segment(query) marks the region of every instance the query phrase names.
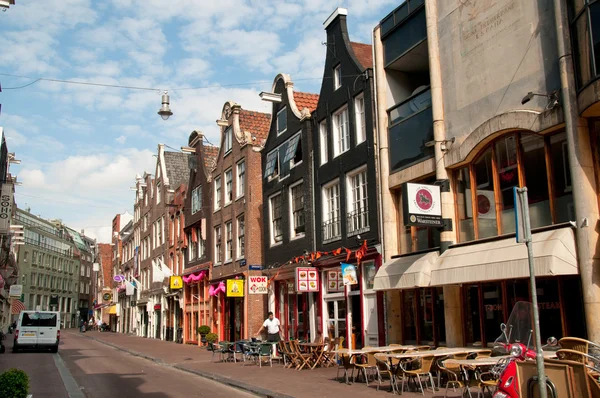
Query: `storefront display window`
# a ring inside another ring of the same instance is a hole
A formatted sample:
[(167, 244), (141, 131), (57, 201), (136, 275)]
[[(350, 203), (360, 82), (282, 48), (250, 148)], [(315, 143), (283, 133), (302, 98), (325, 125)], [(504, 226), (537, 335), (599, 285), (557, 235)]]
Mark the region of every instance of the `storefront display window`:
[(367, 290), (372, 290), (374, 285), (374, 280), (376, 273), (376, 267), (374, 262), (368, 262), (363, 264), (364, 272), (364, 284), (365, 282), (364, 289)]
[(406, 290), (402, 291), (403, 340), (403, 344), (418, 344), (439, 345), (446, 341), (443, 293), (443, 288), (425, 288)]
[(475, 239), (473, 213), (471, 195), (471, 181), (469, 167), (459, 169), (455, 174), (455, 187), (457, 207), (458, 228), (461, 242), (471, 241)]

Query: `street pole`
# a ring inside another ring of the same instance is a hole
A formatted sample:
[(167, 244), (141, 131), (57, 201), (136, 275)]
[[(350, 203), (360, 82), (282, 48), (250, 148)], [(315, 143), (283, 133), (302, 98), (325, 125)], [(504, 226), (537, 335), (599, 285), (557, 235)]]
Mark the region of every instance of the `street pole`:
[[(538, 376), (539, 394), (540, 398), (547, 398), (547, 393), (543, 354), (541, 342), (539, 316), (534, 264), (533, 249), (528, 200), (527, 187), (519, 188), (515, 187), (515, 196), (519, 201), (520, 206), (515, 203), (517, 214), (519, 206), (523, 213), (522, 222), (524, 239), (527, 248), (528, 256), (530, 287), (530, 292), (532, 300), (534, 324), (534, 333), (536, 348), (536, 361)], [(517, 241), (519, 241), (519, 221), (517, 216)]]

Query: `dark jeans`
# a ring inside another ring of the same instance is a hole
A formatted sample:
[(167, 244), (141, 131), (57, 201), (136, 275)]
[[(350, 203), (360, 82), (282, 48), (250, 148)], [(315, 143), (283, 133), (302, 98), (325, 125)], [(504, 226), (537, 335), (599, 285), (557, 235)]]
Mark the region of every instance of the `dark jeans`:
[(268, 342), (279, 342), (280, 340), (280, 334), (278, 333), (274, 333), (276, 334), (268, 334), (267, 339)]

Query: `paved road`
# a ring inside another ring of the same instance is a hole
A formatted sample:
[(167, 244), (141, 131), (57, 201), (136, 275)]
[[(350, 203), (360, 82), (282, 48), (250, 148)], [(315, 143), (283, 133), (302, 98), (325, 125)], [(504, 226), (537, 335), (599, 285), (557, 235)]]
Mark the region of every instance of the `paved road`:
[(10, 352), (12, 334), (6, 339), (7, 352), (0, 355), (0, 372), (12, 367), (17, 367), (26, 371), (30, 376), (30, 391), (34, 398), (61, 398), (65, 397), (78, 398), (106, 398), (111, 396), (161, 398), (198, 397), (251, 397), (252, 395), (194, 375), (154, 363), (131, 355), (78, 335), (64, 333), (58, 355), (45, 352), (27, 352), (15, 354)]

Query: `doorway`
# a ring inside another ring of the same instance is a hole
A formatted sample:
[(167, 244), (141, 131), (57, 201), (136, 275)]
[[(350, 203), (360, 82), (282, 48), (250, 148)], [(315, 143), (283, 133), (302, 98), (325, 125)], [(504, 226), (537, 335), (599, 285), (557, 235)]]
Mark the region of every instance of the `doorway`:
[(243, 335), (243, 310), (244, 298), (235, 298), (231, 297), (225, 299), (225, 323), (224, 327), (227, 340), (233, 342), (241, 340)]
[(346, 301), (342, 299), (340, 300), (331, 300), (326, 302), (327, 306), (327, 325), (329, 338), (332, 339), (339, 337), (344, 337), (344, 347), (348, 347), (346, 333), (347, 330), (346, 325)]
[(371, 346), (379, 346), (379, 328), (377, 311), (376, 298), (375, 294), (364, 295), (365, 301), (365, 323), (366, 345)]
[(348, 296), (349, 310), (349, 321), (351, 324), (351, 331), (350, 336), (352, 344), (352, 348), (361, 348), (364, 346), (363, 335), (364, 337), (362, 322), (362, 308), (361, 297), (360, 292), (356, 292), (360, 294), (351, 294), (355, 292), (353, 292)]

